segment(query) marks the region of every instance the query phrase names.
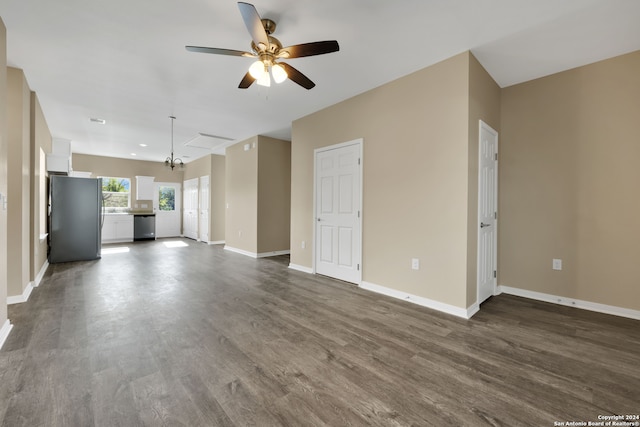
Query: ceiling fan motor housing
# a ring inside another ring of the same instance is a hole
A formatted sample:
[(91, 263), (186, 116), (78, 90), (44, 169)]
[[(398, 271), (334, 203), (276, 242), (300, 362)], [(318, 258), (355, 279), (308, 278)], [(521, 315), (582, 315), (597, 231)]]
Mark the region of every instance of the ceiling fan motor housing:
[(261, 20), (262, 24), (267, 34), (268, 35), (269, 35), (275, 32), (276, 27), (276, 23), (273, 20), (265, 18)]

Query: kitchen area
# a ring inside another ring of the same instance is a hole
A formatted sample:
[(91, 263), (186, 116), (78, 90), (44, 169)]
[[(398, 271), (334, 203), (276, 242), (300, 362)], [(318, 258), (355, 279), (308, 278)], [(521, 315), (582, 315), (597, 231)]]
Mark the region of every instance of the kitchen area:
[[(111, 192), (106, 191), (103, 185), (103, 207), (102, 232), (101, 243), (116, 243), (147, 240), (154, 240), (156, 237), (156, 215), (152, 205), (148, 202), (135, 203), (133, 207), (129, 208), (122, 208), (109, 203), (111, 198), (115, 198)], [(136, 202), (143, 200), (153, 200), (154, 196), (154, 177), (146, 176), (136, 176)]]
[[(71, 175), (53, 174), (49, 177), (49, 263), (100, 259), (102, 244), (149, 240), (156, 240), (156, 218), (155, 209), (146, 203), (135, 203), (133, 208), (130, 207), (131, 182), (130, 178), (105, 177), (91, 178), (88, 173)], [(154, 177), (137, 176), (137, 189), (144, 191), (151, 187), (151, 193), (145, 193), (144, 196), (153, 196)]]
[(158, 237), (180, 236), (179, 186), (183, 176), (183, 171), (167, 171), (162, 163), (84, 155), (73, 155), (73, 169), (71, 163), (70, 143), (58, 140), (53, 143), (52, 153), (47, 156), (47, 171), (49, 175), (49, 263), (96, 259), (100, 258), (102, 245), (140, 241), (154, 240)]
[[(196, 240), (212, 244), (224, 243), (225, 223), (225, 156), (211, 155), (194, 161), (183, 168), (173, 170), (158, 162), (71, 153), (70, 141), (54, 139), (51, 153), (46, 156), (47, 185), (48, 191), (52, 180), (63, 181), (57, 176), (87, 182), (86, 186), (95, 188), (73, 202), (65, 199), (79, 190), (61, 191), (65, 196), (49, 197), (48, 225), (49, 263), (100, 258), (102, 246), (183, 236), (183, 182), (197, 176), (201, 184), (206, 182), (207, 186), (199, 186), (198, 200), (203, 202), (200, 210), (197, 202), (195, 221), (198, 232)], [(69, 245), (82, 241), (92, 249), (85, 249), (73, 259), (62, 257), (57, 261), (50, 256), (56, 246), (60, 246), (59, 254), (69, 253)], [(79, 212), (90, 212), (86, 220), (75, 217)], [(99, 200), (92, 193), (99, 184)], [(84, 229), (79, 225), (85, 221), (89, 224)], [(64, 222), (56, 225), (51, 220)], [(195, 215), (187, 216), (188, 220)], [(62, 246), (55, 244), (62, 242)]]

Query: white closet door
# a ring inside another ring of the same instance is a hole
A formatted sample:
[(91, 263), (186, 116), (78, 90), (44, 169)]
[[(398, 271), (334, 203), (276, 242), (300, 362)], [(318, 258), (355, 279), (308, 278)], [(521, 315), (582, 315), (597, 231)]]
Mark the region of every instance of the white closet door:
[(315, 268), (317, 273), (358, 284), (361, 280), (361, 271), (360, 267), (361, 257), (361, 142), (356, 142), (317, 150), (315, 154), (315, 165), (316, 197)]

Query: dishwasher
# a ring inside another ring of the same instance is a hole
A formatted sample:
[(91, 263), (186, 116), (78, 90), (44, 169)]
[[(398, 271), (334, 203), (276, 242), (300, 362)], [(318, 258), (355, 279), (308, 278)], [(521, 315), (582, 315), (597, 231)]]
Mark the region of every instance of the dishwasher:
[(155, 214), (134, 214), (134, 241), (147, 240), (155, 240)]

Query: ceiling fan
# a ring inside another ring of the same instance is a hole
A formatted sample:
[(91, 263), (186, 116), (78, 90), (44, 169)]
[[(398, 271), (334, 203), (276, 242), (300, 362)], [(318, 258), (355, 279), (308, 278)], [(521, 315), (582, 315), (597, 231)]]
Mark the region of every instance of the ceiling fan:
[(279, 60), (319, 55), (339, 51), (339, 46), (336, 40), (313, 42), (283, 47), (279, 40), (271, 35), (275, 30), (276, 26), (275, 22), (269, 19), (261, 19), (255, 7), (251, 4), (243, 2), (237, 2), (244, 22), (252, 38), (251, 52), (217, 48), (193, 46), (186, 46), (186, 50), (193, 52), (256, 58), (258, 60), (253, 63), (241, 81), (238, 87), (242, 89), (249, 88), (255, 81), (258, 85), (270, 86), (271, 76), (276, 83), (280, 83), (288, 78), (308, 90), (314, 87), (315, 83), (295, 68)]

